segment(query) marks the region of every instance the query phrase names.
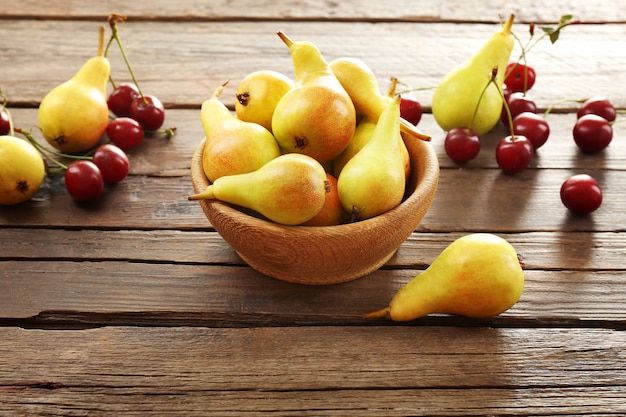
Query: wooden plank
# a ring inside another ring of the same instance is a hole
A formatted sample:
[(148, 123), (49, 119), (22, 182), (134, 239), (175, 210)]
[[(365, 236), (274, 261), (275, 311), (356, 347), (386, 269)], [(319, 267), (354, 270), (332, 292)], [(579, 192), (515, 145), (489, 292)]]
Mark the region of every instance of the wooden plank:
[[(626, 205), (621, 193), (626, 187), (626, 180), (620, 171), (608, 171), (589, 169), (582, 171), (597, 177), (603, 187), (604, 199), (600, 209), (588, 216), (573, 216), (561, 203), (559, 193), (561, 184), (570, 174), (582, 172), (578, 170), (528, 170), (514, 176), (504, 175), (498, 170), (450, 169), (441, 171), (439, 187), (430, 209), (417, 230), (430, 232), (489, 231), (504, 233), (516, 233), (530, 231), (575, 231), (618, 232), (626, 222)], [(107, 188), (101, 199), (93, 205), (76, 205), (66, 191), (62, 178), (46, 182), (34, 199), (21, 205), (0, 207), (0, 225), (29, 227), (161, 229), (206, 229), (211, 227), (197, 203), (186, 199), (192, 191), (189, 177), (159, 177), (131, 176), (116, 186)]]
[[(0, 368), (1, 412), (33, 415), (146, 415), (158, 410), (159, 415), (177, 412), (187, 415), (268, 415), (346, 415), (492, 415), (612, 415), (625, 413), (626, 358), (623, 348), (626, 338), (625, 332), (587, 329), (513, 329), (332, 327), (239, 329), (181, 328), (133, 328), (116, 327), (79, 331), (42, 331), (1, 327)], [(15, 352), (20, 352), (19, 360), (15, 360)]]
[[(247, 267), (189, 264), (172, 264), (114, 261), (105, 262), (47, 261), (0, 261), (2, 291), (0, 295), (0, 316), (5, 324), (17, 323), (26, 327), (95, 327), (105, 325), (197, 325), (223, 327), (308, 324), (393, 324), (385, 321), (375, 322), (363, 320), (363, 314), (386, 306), (398, 289), (423, 269), (381, 269), (361, 279), (335, 286), (308, 286), (292, 284), (266, 277)], [(485, 320), (472, 320), (449, 316), (433, 315), (411, 323), (418, 326), (425, 325), (558, 326), (623, 328), (626, 324), (626, 314), (622, 308), (626, 293), (623, 284), (624, 271), (582, 270), (551, 271), (547, 270), (527, 270), (525, 290), (518, 303), (502, 315)]]
[[(233, 104), (236, 85), (246, 75), (259, 69), (272, 69), (293, 76), (292, 63), (287, 49), (274, 33), (280, 29), (296, 40), (310, 40), (318, 46), (328, 60), (343, 56), (357, 57), (365, 61), (372, 69), (386, 90), (390, 77), (395, 76), (415, 88), (426, 88), (418, 96), (429, 107), (432, 90), (442, 76), (471, 55), (497, 29), (497, 25), (484, 25), (449, 23), (389, 23), (333, 22), (311, 25), (294, 22), (133, 22), (127, 23), (120, 29), (126, 51), (144, 92), (157, 95), (168, 106), (197, 106), (208, 97), (215, 88), (227, 80), (232, 81), (223, 94), (229, 104)], [(36, 106), (48, 91), (71, 76), (88, 58), (96, 53), (98, 22), (79, 21), (6, 20), (0, 27), (0, 38), (4, 40), (3, 59), (13, 64), (0, 67), (2, 86), (10, 101), (19, 105)], [(531, 95), (544, 107), (562, 99), (606, 95), (620, 107), (626, 107), (626, 99), (613, 86), (626, 84), (626, 74), (621, 70), (626, 64), (621, 41), (625, 34), (625, 25), (604, 24), (600, 25), (578, 25), (566, 29), (556, 44), (543, 40), (528, 55), (528, 62), (535, 67), (539, 77)], [(120, 55), (114, 48), (109, 54), (113, 78), (120, 82), (130, 78)], [(519, 24), (514, 29), (521, 39), (526, 39), (527, 26)], [(520, 50), (516, 49), (511, 58), (518, 58)]]
[(136, 1), (131, 3), (121, 0), (111, 0), (99, 3), (87, 3), (76, 0), (64, 0), (56, 2), (54, 8), (38, 0), (6, 0), (5, 6), (0, 13), (4, 18), (88, 19), (105, 17), (112, 12), (122, 13), (134, 19), (193, 20), (268, 19), (295, 20), (360, 20), (373, 21), (384, 20), (423, 21), (459, 21), (498, 22), (498, 16), (514, 13), (523, 21), (545, 22), (549, 18), (556, 19), (564, 14), (573, 14), (587, 21), (622, 21), (626, 19), (624, 0), (602, 0), (591, 3), (560, 0), (548, 2), (527, 2), (523, 5), (514, 2), (490, 1), (449, 1), (442, 3), (423, 0), (405, 0), (399, 8), (390, 3), (352, 2), (338, 2), (320, 3), (312, 0), (300, 1), (290, 0), (281, 2), (240, 0), (225, 2), (209, 2), (198, 0), (188, 0), (183, 5), (161, 0), (146, 2)]
[[(241, 266), (245, 264), (216, 232), (203, 231), (155, 230), (75, 230), (26, 228), (13, 228), (0, 238), (0, 260), (26, 261), (23, 268), (28, 269), (30, 265), (28, 261), (45, 260), (68, 261), (120, 261), (154, 263), (228, 265)], [(550, 232), (528, 232), (517, 234), (499, 234), (512, 244), (523, 259), (526, 270), (574, 270), (579, 271), (602, 270), (621, 270), (626, 269), (622, 262), (626, 247), (626, 240), (622, 234), (611, 232), (595, 232), (592, 239), (588, 238), (589, 234), (582, 232), (566, 232), (557, 234)], [(447, 245), (457, 238), (469, 232), (453, 232), (439, 233), (417, 232), (412, 234), (387, 263), (386, 268), (414, 269), (427, 267)]]

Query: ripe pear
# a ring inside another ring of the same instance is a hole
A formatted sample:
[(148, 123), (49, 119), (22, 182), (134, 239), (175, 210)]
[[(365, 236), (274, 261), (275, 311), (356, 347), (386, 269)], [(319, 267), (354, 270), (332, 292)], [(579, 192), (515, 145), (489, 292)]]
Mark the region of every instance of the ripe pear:
[[(357, 116), (364, 116), (375, 122), (376, 122), (384, 110), (390, 103), (394, 99), (389, 95), (383, 95), (380, 91), (377, 79), (372, 69), (363, 61), (359, 59), (350, 57), (341, 57), (330, 62), (331, 69), (344, 88), (348, 93), (354, 103), (357, 114)], [(412, 124), (401, 118), (401, 127), (402, 131), (414, 137), (424, 140), (431, 140), (430, 136), (420, 131)]]
[(40, 104), (38, 112), (38, 123), (44, 137), (50, 144), (64, 153), (73, 154), (79, 153), (94, 147), (99, 141), (105, 132), (109, 119), (109, 112), (107, 103), (106, 88), (110, 73), (110, 64), (108, 60), (103, 54), (103, 41), (104, 33), (103, 28), (100, 32), (100, 41), (98, 55), (89, 59), (72, 78), (54, 88), (45, 96)]
[(324, 204), (320, 212), (311, 219), (301, 224), (304, 226), (334, 226), (340, 224), (343, 218), (345, 213), (339, 199), (337, 187), (337, 178), (327, 172), (328, 187)]
[(265, 128), (257, 123), (243, 121), (237, 118), (223, 103), (219, 98), (227, 82), (216, 89), (211, 98), (202, 103), (200, 116), (206, 139), (203, 152), (203, 167), (206, 177), (212, 182), (223, 176), (252, 172), (256, 170), (281, 154), (278, 144), (272, 134)]
[(271, 122), (275, 107), (284, 94), (292, 88), (294, 83), (290, 78), (280, 72), (269, 70), (261, 70), (248, 74), (239, 84), (236, 91), (235, 111), (238, 118), (244, 121), (257, 123), (264, 127), (269, 131), (272, 132)]
[(399, 205), (404, 195), (406, 183), (405, 162), (403, 148), (406, 150), (400, 131), (400, 97), (396, 97), (383, 112), (377, 122), (371, 138), (360, 151), (349, 160), (340, 172), (338, 179), (338, 190), (341, 203), (354, 221), (367, 219), (383, 213)]
[[(448, 131), (454, 128), (470, 128), (480, 136), (488, 132), (495, 126), (499, 119), (502, 111), (503, 102), (500, 90), (504, 81), (506, 69), (514, 44), (511, 34), (511, 28), (514, 18), (513, 13), (499, 32), (493, 34), (473, 56), (444, 76), (435, 89), (432, 101), (432, 112), (436, 121), (443, 130)], [(497, 86), (490, 82), (494, 68), (498, 69), (495, 79)], [(474, 112), (476, 114), (472, 123)]]
[(458, 238), (442, 251), (432, 264), (403, 287), (394, 295), (388, 307), (366, 314), (366, 318), (386, 318), (396, 321), (408, 321), (434, 313), (456, 314), (472, 318), (484, 318), (500, 314), (513, 306), (520, 299), (524, 285), (524, 272), (516, 252), (512, 245), (501, 237), (488, 233), (474, 233)]
[(313, 43), (306, 41), (293, 42), (283, 32), (278, 32), (279, 36), (290, 49), (295, 75), (295, 85), (280, 100), (275, 109), (272, 120), (272, 131), (283, 152), (295, 152), (311, 156), (320, 162), (331, 160), (344, 150), (354, 133), (356, 125), (356, 112), (352, 100), (335, 76), (320, 51)]
[(189, 200), (214, 199), (233, 204), (253, 210), (271, 220), (284, 225), (298, 225), (310, 220), (320, 212), (324, 204), (328, 187), (326, 173), (320, 163), (313, 158), (306, 155), (294, 153), (280, 155), (257, 170), (249, 173), (226, 176), (218, 178), (215, 182), (207, 187), (203, 192), (189, 196)]
[[(339, 177), (341, 171), (347, 162), (362, 149), (371, 138), (376, 127), (376, 123), (371, 121), (368, 117), (363, 117), (357, 125), (354, 136), (344, 151), (333, 160), (333, 172), (335, 177)], [(410, 156), (408, 150), (403, 142), (401, 146), (401, 150), (403, 154), (405, 169), (405, 176), (408, 181), (410, 174)], [(402, 133), (404, 139), (405, 133)]]
[(0, 205), (12, 205), (21, 203), (26, 201), (33, 197), (39, 189), (45, 177), (45, 164), (41, 155), (33, 145), (26, 141), (10, 135), (4, 135), (0, 137)]

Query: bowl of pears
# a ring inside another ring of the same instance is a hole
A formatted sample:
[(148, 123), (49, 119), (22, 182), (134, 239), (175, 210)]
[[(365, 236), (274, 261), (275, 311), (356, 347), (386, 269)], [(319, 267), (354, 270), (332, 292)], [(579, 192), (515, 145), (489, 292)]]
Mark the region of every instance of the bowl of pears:
[(197, 201), (213, 227), (248, 265), (266, 276), (293, 283), (315, 285), (338, 284), (366, 276), (383, 266), (416, 229), (429, 209), (438, 185), (439, 167), (437, 156), (429, 141), (430, 137), (400, 117), (400, 96), (380, 93), (376, 78), (365, 62), (352, 58), (340, 58), (328, 63), (312, 42), (291, 40), (282, 32), (277, 33), (289, 48), (294, 66), (294, 81), (279, 72), (264, 70), (250, 73), (238, 85), (234, 113), (221, 101), (222, 85), (202, 104), (200, 116), (205, 136), (196, 147), (191, 160), (191, 178), (194, 192), (188, 199)]

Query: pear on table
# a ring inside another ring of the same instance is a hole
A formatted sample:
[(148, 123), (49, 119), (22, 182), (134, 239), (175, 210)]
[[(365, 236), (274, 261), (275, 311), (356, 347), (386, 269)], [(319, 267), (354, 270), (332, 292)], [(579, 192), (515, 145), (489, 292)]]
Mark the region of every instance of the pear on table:
[(282, 32), (278, 32), (279, 36), (288, 47), (291, 54), (295, 77), (294, 85), (278, 102), (272, 115), (272, 131), (283, 152), (301, 153), (312, 157), (322, 163), (331, 160), (343, 151), (353, 136), (356, 124), (356, 112), (352, 100), (332, 71), (320, 51), (313, 43), (306, 41), (292, 41)]
[[(449, 131), (455, 128), (470, 128), (479, 136), (489, 132), (498, 122), (501, 115), (503, 103), (501, 92), (504, 81), (506, 69), (514, 45), (514, 41), (511, 35), (511, 29), (514, 19), (513, 13), (503, 26), (501, 30), (493, 34), (474, 55), (444, 76), (435, 89), (432, 100), (432, 112), (436, 121), (443, 130)], [(490, 83), (494, 68), (498, 68), (494, 83)]]
[(100, 29), (98, 54), (87, 61), (72, 78), (56, 87), (46, 94), (39, 106), (38, 115), (38, 123), (43, 135), (47, 142), (64, 153), (73, 154), (82, 152), (93, 148), (100, 140), (105, 131), (109, 121), (109, 111), (107, 103), (106, 89), (110, 73), (110, 63), (104, 55), (103, 45), (104, 41), (104, 28)]
[(442, 313), (459, 315), (474, 318), (485, 318), (500, 314), (512, 307), (521, 297), (524, 286), (524, 272), (516, 251), (510, 243), (501, 237), (488, 233), (474, 233), (459, 238), (450, 244), (425, 271), (415, 277), (396, 293), (387, 307), (364, 315), (367, 319), (386, 318), (395, 321), (408, 321), (423, 317), (432, 313)]

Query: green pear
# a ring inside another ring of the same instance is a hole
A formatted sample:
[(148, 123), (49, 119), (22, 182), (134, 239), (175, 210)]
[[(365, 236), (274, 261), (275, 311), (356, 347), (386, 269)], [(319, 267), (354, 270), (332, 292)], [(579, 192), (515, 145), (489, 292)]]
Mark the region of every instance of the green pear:
[(289, 48), (293, 63), (295, 78), (294, 86), (283, 96), (277, 104), (272, 117), (272, 131), (284, 153), (295, 152), (311, 156), (320, 162), (331, 160), (344, 150), (354, 133), (356, 125), (356, 113), (352, 100), (335, 76), (319, 50), (313, 43), (306, 41), (293, 42), (282, 32), (277, 33)]
[(279, 100), (293, 87), (294, 83), (290, 78), (280, 72), (269, 70), (260, 70), (248, 74), (239, 84), (236, 91), (235, 111), (238, 118), (245, 121), (258, 123), (272, 133), (271, 123), (274, 110)]
[(341, 171), (338, 178), (338, 191), (340, 200), (345, 210), (350, 213), (353, 221), (368, 219), (383, 213), (399, 205), (403, 198), (406, 184), (405, 161), (404, 157), (406, 149), (400, 131), (400, 97), (396, 97), (383, 112), (377, 122), (371, 138), (356, 155), (347, 162)]
[[(444, 130), (448, 131), (454, 128), (470, 128), (480, 136), (490, 131), (500, 119), (503, 103), (500, 90), (504, 81), (506, 69), (514, 44), (511, 34), (511, 28), (514, 18), (512, 14), (500, 31), (493, 34), (473, 56), (444, 76), (435, 89), (432, 100), (432, 112), (438, 125)], [(494, 68), (498, 69), (495, 79), (496, 86), (490, 82)]]
[(403, 287), (394, 295), (388, 307), (366, 314), (366, 318), (386, 318), (396, 321), (408, 321), (434, 313), (454, 314), (474, 318), (484, 318), (498, 315), (512, 307), (521, 297), (524, 286), (524, 272), (516, 252), (512, 245), (501, 237), (488, 233), (474, 233), (458, 238), (442, 251), (432, 264)]
[(220, 177), (212, 184), (207, 187), (203, 192), (189, 196), (189, 200), (215, 199), (253, 210), (271, 220), (284, 225), (297, 225), (309, 221), (320, 212), (324, 204), (329, 187), (325, 170), (320, 163), (313, 158), (306, 155), (295, 153), (289, 153), (280, 156), (270, 161), (254, 172)]
[(206, 139), (203, 152), (203, 167), (206, 177), (212, 182), (223, 176), (252, 172), (256, 170), (281, 154), (278, 144), (272, 134), (265, 128), (257, 123), (243, 121), (236, 117), (220, 100), (220, 96), (227, 82), (216, 89), (211, 98), (202, 103), (200, 116)]
[(98, 55), (91, 58), (84, 64), (73, 77), (49, 91), (41, 102), (38, 111), (38, 123), (42, 133), (47, 142), (64, 153), (73, 154), (82, 152), (92, 148), (99, 142), (105, 131), (109, 121), (109, 114), (106, 90), (110, 72), (110, 64), (108, 60), (103, 54), (103, 41), (104, 33), (103, 28), (100, 32), (100, 41)]
[[(351, 57), (341, 57), (330, 62), (331, 69), (351, 98), (354, 104), (358, 116), (364, 116), (376, 123), (383, 111), (390, 103), (393, 99), (393, 94), (389, 94), (385, 95), (381, 93), (377, 79), (372, 69), (363, 61), (359, 59)], [(424, 140), (431, 140), (430, 136), (422, 132), (412, 124), (401, 118), (401, 130), (406, 133), (414, 137)]]

